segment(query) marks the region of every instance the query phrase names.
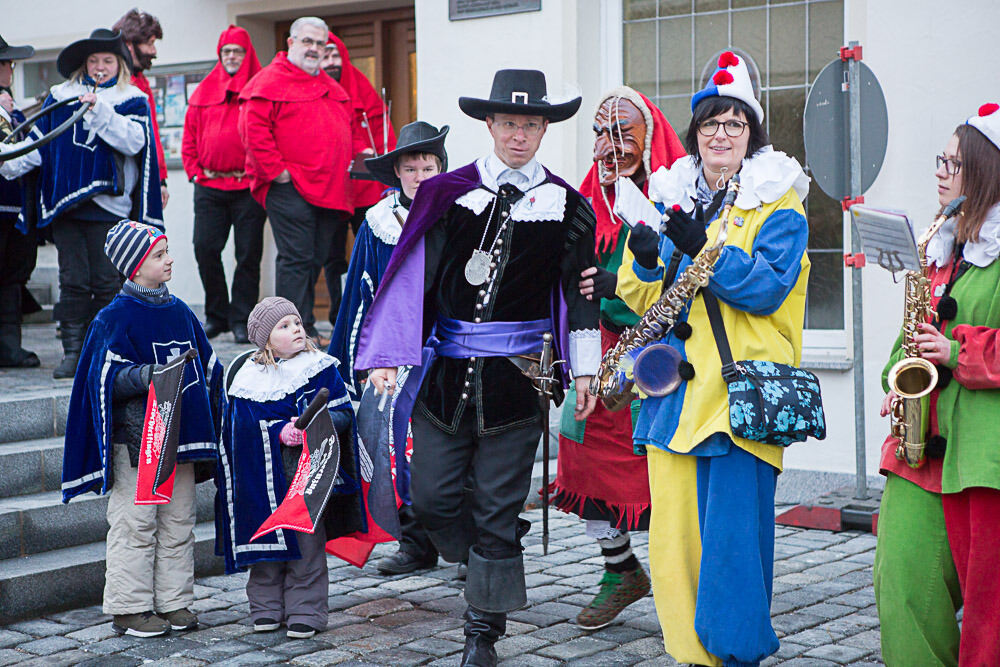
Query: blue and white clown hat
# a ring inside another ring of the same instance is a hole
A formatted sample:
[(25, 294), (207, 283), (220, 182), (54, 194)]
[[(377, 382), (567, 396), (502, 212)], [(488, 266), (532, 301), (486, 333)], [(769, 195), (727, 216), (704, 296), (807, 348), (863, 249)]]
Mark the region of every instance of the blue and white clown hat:
[(705, 88), (694, 95), (691, 102), (692, 113), (699, 102), (706, 98), (716, 96), (731, 97), (742, 101), (753, 109), (759, 122), (763, 125), (764, 119), (764, 112), (753, 91), (748, 68), (745, 61), (729, 50), (720, 55), (717, 69), (707, 84)]
[(981, 106), (978, 111), (977, 115), (970, 117), (965, 123), (975, 128), (983, 134), (1000, 150), (1000, 105), (993, 103), (988, 103)]

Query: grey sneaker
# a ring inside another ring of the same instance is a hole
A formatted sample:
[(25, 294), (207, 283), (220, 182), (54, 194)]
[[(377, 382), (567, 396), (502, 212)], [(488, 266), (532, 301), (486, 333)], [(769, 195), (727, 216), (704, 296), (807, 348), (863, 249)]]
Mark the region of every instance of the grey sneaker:
[(198, 617), (186, 608), (159, 614), (159, 616), (170, 624), (172, 630), (179, 631), (184, 631), (193, 629), (198, 626)]
[(135, 614), (117, 615), (113, 617), (112, 629), (118, 635), (128, 635), (145, 638), (160, 636), (168, 633), (171, 628), (170, 622), (157, 616), (150, 611)]

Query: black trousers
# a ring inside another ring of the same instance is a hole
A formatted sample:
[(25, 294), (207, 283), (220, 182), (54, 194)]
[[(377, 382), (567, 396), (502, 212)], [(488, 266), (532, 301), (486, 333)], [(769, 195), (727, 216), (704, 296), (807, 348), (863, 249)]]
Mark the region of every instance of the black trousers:
[(276, 295), (286, 298), (296, 306), (306, 327), (315, 327), (315, 319), (313, 312), (315, 284), (328, 255), (332, 236), (337, 225), (343, 225), (346, 218), (345, 212), (319, 207), (309, 203), (296, 190), (291, 182), (283, 184), (271, 184), (266, 200), (266, 210), (271, 223), (277, 251), (275, 287)]
[[(193, 245), (199, 272), (205, 293), (205, 306), (206, 322), (219, 326), (245, 325), (249, 314), (257, 302), (259, 293), (260, 265), (263, 248), (263, 230), (266, 217), (265, 211), (252, 197), (248, 189), (228, 191), (195, 184)], [(222, 253), (230, 234), (233, 229), (236, 262), (230, 296), (222, 260)]]
[(96, 312), (111, 302), (120, 289), (122, 282), (121, 274), (103, 251), (107, 233), (116, 222), (112, 221), (82, 220), (74, 219), (71, 213), (53, 220), (51, 226), (58, 257), (60, 298), (54, 313), (55, 319), (62, 321), (91, 320)]
[(437, 550), (427, 532), (419, 521), (412, 506), (403, 504), (399, 509), (399, 517), (401, 528), (401, 536), (399, 542), (399, 550), (412, 555), (420, 559), (429, 559), (437, 556)]
[(16, 216), (0, 215), (0, 287), (15, 285), (21, 286), (27, 283), (36, 265), (37, 251), (37, 235), (33, 225), (29, 230), (28, 234), (23, 234), (15, 228)]
[[(414, 451), (411, 463), (411, 495), (417, 516), (446, 560), (454, 560), (474, 544), (478, 553), (488, 560), (511, 558), (521, 554), (517, 520), (530, 489), (532, 468), (541, 433), (541, 424), (533, 424), (493, 436), (477, 436), (475, 411), (468, 408), (460, 419), (456, 435), (446, 434), (428, 421), (418, 403), (412, 417)], [(474, 492), (468, 500), (463, 487), (470, 482)]]
[(328, 318), (331, 324), (335, 324), (342, 296), (341, 277), (349, 269), (349, 255), (346, 250), (347, 232), (347, 223), (349, 223), (356, 236), (369, 207), (357, 208), (346, 222), (336, 225), (327, 260), (324, 265), (323, 271), (330, 299), (330, 308)]

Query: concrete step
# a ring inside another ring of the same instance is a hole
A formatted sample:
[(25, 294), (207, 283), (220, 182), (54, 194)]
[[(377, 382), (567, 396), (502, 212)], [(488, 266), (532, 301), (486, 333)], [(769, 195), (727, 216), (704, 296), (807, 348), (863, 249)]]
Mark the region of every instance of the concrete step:
[[(48, 491), (40, 493), (22, 495), (0, 500), (0, 571), (9, 561), (4, 560), (88, 544), (104, 540), (108, 530), (106, 515), (108, 497), (86, 494), (77, 497), (67, 504), (61, 503), (61, 491)], [(209, 482), (196, 486), (198, 522), (211, 521), (214, 515), (215, 485)]]
[[(101, 541), (0, 562), (0, 625), (7, 624), (19, 619), (31, 618), (61, 610), (91, 605), (101, 601), (104, 585), (106, 543)], [(214, 555), (214, 527), (209, 521), (195, 526), (195, 569), (197, 577), (222, 573), (224, 566), (222, 559)]]
[[(61, 486), (61, 479), (63, 444), (63, 437), (53, 437), (43, 439), (4, 443), (0, 445), (0, 500), (24, 494), (34, 494), (45, 491), (58, 491)], [(0, 420), (4, 419), (3, 414), (3, 403), (0, 401)], [(4, 427), (0, 421), (0, 434)]]
[(0, 400), (0, 443), (6, 443), (40, 439), (64, 435), (66, 419), (72, 385), (71, 381), (64, 381), (65, 387), (45, 390), (4, 392)]

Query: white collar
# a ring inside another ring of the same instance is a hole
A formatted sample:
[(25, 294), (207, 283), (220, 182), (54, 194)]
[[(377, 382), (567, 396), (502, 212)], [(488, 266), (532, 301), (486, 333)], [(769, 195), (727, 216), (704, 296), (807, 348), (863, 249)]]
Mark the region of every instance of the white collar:
[[(97, 89), (97, 94), (104, 101), (114, 106), (126, 100), (139, 97), (146, 98), (146, 94), (130, 83), (125, 89), (114, 86)], [(77, 97), (88, 92), (92, 92), (92, 88), (76, 80), (68, 80), (51, 88), (50, 92), (56, 102), (72, 97)]]
[(367, 209), (366, 220), (374, 236), (382, 242), (393, 246), (397, 244), (402, 228), (396, 214), (406, 221), (408, 214), (408, 209), (398, 202), (398, 193), (394, 192)]
[[(808, 193), (810, 179), (805, 174), (797, 160), (780, 151), (776, 151), (770, 146), (766, 146), (749, 158), (743, 160), (740, 171), (741, 189), (735, 203), (736, 207), (747, 210), (776, 201), (785, 195), (793, 187), (800, 200), (804, 200)], [(652, 201), (663, 203), (667, 208), (678, 203), (687, 213), (694, 209), (693, 198), (696, 198), (698, 177), (701, 170), (691, 156), (686, 156), (674, 162), (670, 168), (662, 166), (650, 177), (649, 196)]]
[[(545, 182), (545, 171), (533, 160), (521, 169), (527, 169), (534, 163), (541, 178), (535, 186), (528, 186), (530, 190), (510, 208), (510, 220), (520, 222), (562, 220), (565, 214), (567, 195), (566, 189), (551, 182)], [(496, 199), (495, 191), (496, 185), (495, 181), (490, 186), (487, 182), (488, 177), (485, 164), (489, 159), (488, 155), (486, 158), (481, 158), (475, 163), (483, 180), (483, 187), (477, 187), (458, 198), (455, 203), (470, 210), (478, 216)], [(496, 162), (503, 165), (503, 169), (510, 169), (497, 159)]]
[(330, 366), (335, 364), (335, 358), (321, 351), (304, 351), (290, 359), (281, 361), (275, 366), (256, 363), (248, 359), (238, 371), (228, 392), (230, 396), (256, 401), (269, 401), (282, 399), (308, 383), (316, 374)]
[[(979, 232), (979, 240), (966, 243), (963, 252), (964, 259), (976, 266), (982, 268), (990, 265), (1000, 254), (1000, 203), (989, 210)], [(951, 217), (942, 227), (929, 242), (927, 248), (927, 261), (940, 267), (945, 266), (950, 260), (954, 251), (956, 225), (955, 218)]]
[[(546, 178), (544, 170), (534, 157), (522, 167), (514, 168), (507, 166), (494, 152), (490, 152), (486, 157), (476, 161), (476, 165), (481, 177), (484, 186), (494, 191), (498, 189), (499, 185), (510, 182), (523, 191), (541, 184)], [(522, 183), (510, 179), (511, 172), (521, 174), (527, 180)]]

